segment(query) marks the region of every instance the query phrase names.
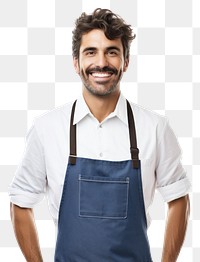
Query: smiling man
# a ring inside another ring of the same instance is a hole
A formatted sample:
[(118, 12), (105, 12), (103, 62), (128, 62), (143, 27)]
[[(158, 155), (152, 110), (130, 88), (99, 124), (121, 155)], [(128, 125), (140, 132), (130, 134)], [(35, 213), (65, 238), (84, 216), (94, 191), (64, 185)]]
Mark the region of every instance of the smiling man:
[(120, 92), (120, 81), (128, 67), (129, 61), (130, 44), (135, 37), (130, 26), (125, 23), (123, 19), (106, 9), (97, 9), (90, 15), (83, 13), (77, 20), (73, 34), (73, 60), (76, 73), (80, 76), (82, 83), (82, 94), (77, 100), (56, 109), (44, 115), (36, 120), (27, 137), (27, 144), (23, 160), (16, 173), (13, 182), (10, 187), (11, 211), (11, 216), (17, 239), (27, 261), (34, 262), (43, 261), (34, 222), (33, 208), (42, 198), (46, 191), (49, 201), (49, 207), (58, 231), (54, 261), (59, 262), (152, 262), (147, 232), (150, 221), (148, 211), (153, 199), (155, 188), (159, 190), (168, 205), (168, 216), (163, 247), (162, 262), (175, 262), (182, 246), (186, 230), (189, 212), (189, 200), (188, 193), (190, 185), (180, 161), (181, 153), (177, 140), (166, 119), (160, 116), (131, 103)]
[(75, 58), (74, 62), (77, 73), (79, 73), (82, 80), (84, 86), (88, 91), (94, 95), (105, 96), (111, 93), (118, 92), (119, 94), (120, 88), (120, 81), (123, 73), (127, 69), (128, 63), (128, 58), (125, 59), (123, 53), (123, 48), (122, 44), (121, 39), (118, 38), (112, 41), (107, 38), (102, 30), (95, 29), (82, 36), (79, 58)]

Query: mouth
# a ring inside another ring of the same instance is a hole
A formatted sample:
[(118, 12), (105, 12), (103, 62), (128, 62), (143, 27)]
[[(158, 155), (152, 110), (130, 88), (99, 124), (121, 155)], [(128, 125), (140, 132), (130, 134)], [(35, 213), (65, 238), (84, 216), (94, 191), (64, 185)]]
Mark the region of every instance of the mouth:
[(89, 75), (96, 84), (100, 84), (103, 85), (109, 83), (109, 82), (112, 78), (113, 73), (103, 72), (93, 72), (95, 73), (90, 73)]
[(105, 82), (110, 80), (110, 79), (114, 74), (117, 75), (117, 71), (116, 69), (108, 68), (98, 69), (100, 68), (92, 68), (94, 69), (86, 70), (86, 73), (90, 76), (97, 82)]
[(94, 72), (89, 74), (91, 75), (95, 78), (105, 79), (108, 78), (109, 78), (114, 74), (110, 72)]

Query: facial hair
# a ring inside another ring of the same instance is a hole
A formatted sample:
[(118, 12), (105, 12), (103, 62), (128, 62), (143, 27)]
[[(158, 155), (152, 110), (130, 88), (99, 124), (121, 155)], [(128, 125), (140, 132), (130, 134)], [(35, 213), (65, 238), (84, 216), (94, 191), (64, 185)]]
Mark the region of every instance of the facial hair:
[[(89, 68), (84, 72), (83, 68), (80, 73), (80, 76), (82, 80), (84, 87), (92, 94), (96, 96), (106, 96), (110, 94), (115, 92), (119, 86), (119, 83), (122, 77), (122, 70), (118, 71), (116, 68), (106, 67), (102, 68), (97, 67), (93, 68)], [(101, 82), (96, 82), (97, 87), (94, 86), (89, 79), (89, 75), (95, 72), (110, 73), (114, 74), (117, 78), (113, 80), (111, 84), (106, 89), (100, 90), (102, 86), (103, 86), (107, 85), (106, 81), (105, 83)], [(99, 89), (98, 87), (99, 84)]]

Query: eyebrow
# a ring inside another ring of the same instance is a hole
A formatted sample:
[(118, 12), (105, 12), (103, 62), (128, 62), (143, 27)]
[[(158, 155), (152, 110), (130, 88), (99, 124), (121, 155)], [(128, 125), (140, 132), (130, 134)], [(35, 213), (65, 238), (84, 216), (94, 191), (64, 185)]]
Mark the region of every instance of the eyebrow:
[(107, 48), (107, 51), (115, 49), (113, 50), (115, 50), (119, 51), (120, 53), (121, 49), (115, 46), (111, 46)]
[(87, 47), (83, 49), (82, 53), (83, 53), (87, 51), (94, 51), (98, 48), (92, 47)]
[[(89, 51), (94, 51), (98, 49), (95, 47), (87, 47), (83, 49), (82, 53)], [(106, 51), (109, 51), (114, 49), (115, 50), (119, 51), (120, 52), (121, 51), (120, 48), (119, 48), (115, 46), (108, 46), (110, 47), (106, 48)]]

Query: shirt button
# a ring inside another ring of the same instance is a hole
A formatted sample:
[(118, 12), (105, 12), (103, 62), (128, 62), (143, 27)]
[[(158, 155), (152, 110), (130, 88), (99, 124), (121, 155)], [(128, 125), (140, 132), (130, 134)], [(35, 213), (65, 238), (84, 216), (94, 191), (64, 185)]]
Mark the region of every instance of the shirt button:
[(102, 128), (102, 125), (100, 123), (99, 128)]
[(99, 155), (101, 158), (103, 155), (102, 151)]

